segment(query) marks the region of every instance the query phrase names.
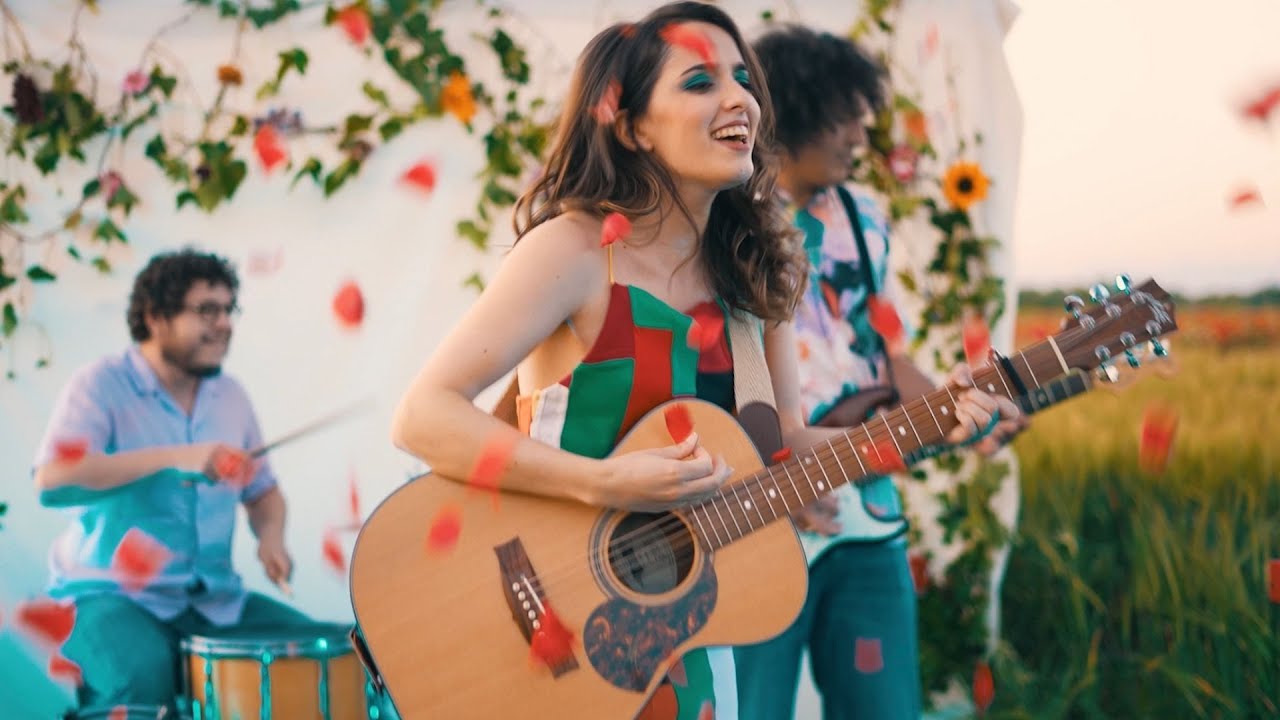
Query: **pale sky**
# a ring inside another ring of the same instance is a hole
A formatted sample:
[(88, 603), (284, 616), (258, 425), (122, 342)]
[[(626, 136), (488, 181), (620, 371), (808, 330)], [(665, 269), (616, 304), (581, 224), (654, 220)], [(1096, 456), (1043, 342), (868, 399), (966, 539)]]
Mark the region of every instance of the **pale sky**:
[[(1124, 270), (1135, 276), (1154, 276), (1166, 287), (1188, 292), (1249, 291), (1280, 282), (1280, 111), (1267, 130), (1243, 121), (1237, 109), (1245, 99), (1280, 81), (1280, 3), (1273, 0), (1019, 0), (1023, 10), (1006, 41), (1006, 51), (1023, 106), (1025, 127), (1019, 209), (1016, 221), (1018, 278), (1023, 287), (1072, 286), (1096, 280), (1100, 271)], [(1238, 187), (1256, 185), (1266, 206), (1232, 211), (1227, 200)]]

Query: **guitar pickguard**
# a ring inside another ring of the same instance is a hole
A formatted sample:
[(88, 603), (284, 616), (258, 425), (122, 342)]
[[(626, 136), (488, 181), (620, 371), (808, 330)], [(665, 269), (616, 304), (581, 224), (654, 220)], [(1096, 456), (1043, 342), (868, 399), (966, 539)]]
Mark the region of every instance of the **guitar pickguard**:
[(675, 648), (701, 629), (705, 624), (715, 606), (717, 594), (717, 583), (712, 563), (704, 563), (701, 575), (687, 593), (673, 603), (654, 606), (642, 605), (617, 596), (599, 606), (587, 620), (583, 635), (584, 650), (591, 664), (602, 678), (619, 688), (639, 692), (644, 691), (657, 671), (670, 659)]

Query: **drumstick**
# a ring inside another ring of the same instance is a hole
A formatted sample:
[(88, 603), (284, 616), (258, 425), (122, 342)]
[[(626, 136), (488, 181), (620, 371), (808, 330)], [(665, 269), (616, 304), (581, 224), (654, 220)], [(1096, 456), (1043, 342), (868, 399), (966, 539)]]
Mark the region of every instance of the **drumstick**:
[(283, 445), (305, 436), (336, 422), (372, 404), (373, 398), (370, 397), (329, 414), (280, 437), (249, 452), (247, 456), (253, 460)]

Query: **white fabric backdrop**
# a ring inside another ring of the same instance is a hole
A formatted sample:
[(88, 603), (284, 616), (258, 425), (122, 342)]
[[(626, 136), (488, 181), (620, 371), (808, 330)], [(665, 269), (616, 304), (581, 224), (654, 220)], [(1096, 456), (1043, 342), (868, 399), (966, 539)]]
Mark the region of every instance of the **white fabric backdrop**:
[[(125, 227), (131, 245), (110, 252), (116, 271), (106, 278), (64, 259), (58, 247), (48, 252), (59, 280), (55, 289), (21, 289), (27, 317), (46, 328), (56, 353), (49, 369), (31, 368), (40, 343), (34, 331), (20, 331), (10, 349), (17, 381), (0, 381), (0, 497), (11, 505), (0, 539), (0, 619), (9, 620), (14, 603), (42, 593), (47, 546), (64, 524), (58, 513), (37, 506), (28, 465), (59, 389), (75, 368), (105, 353), (119, 352), (128, 340), (123, 315), (131, 278), (152, 253), (192, 243), (228, 256), (241, 266), (243, 307), (226, 369), (246, 385), (269, 438), (354, 400), (373, 397), (373, 410), (272, 456), (291, 510), (286, 539), (298, 565), (293, 583), (298, 607), (322, 620), (350, 621), (346, 582), (322, 564), (321, 541), (326, 527), (344, 518), (348, 478), (355, 476), (365, 512), (422, 466), (390, 446), (387, 436), (391, 412), (409, 378), (474, 295), (460, 281), (474, 270), (491, 268), (511, 238), (505, 222), (487, 259), (453, 236), (453, 223), (475, 200), (474, 174), (481, 168), (479, 140), (448, 119), (415, 128), (373, 154), (359, 178), (327, 202), (306, 180), (292, 193), (282, 173), (267, 179), (255, 165), (234, 200), (213, 214), (173, 209), (173, 192), (139, 151), (149, 134), (142, 130), (118, 170), (144, 202)], [(245, 86), (229, 104), (259, 113), (269, 108), (251, 106), (253, 89), (275, 69), (275, 52), (297, 44), (309, 52), (312, 64), (304, 78), (291, 78), (274, 104), (301, 107), (309, 124), (329, 124), (360, 102), (359, 85), (371, 76), (386, 88), (397, 84), (381, 66), (352, 50), (337, 29), (322, 27), (320, 9), (244, 38)], [(623, 3), (556, 1), (512, 3), (515, 16), (505, 26), (529, 48), (536, 90), (554, 100), (579, 49), (604, 23), (635, 18), (657, 2)], [(153, 30), (186, 12), (188, 5), (120, 0), (82, 18), (83, 35), (105, 95), (114, 94)], [(39, 680), (48, 657), (18, 637), (6, 624), (0, 632), (0, 715), (18, 718), (48, 716), (70, 694)], [(213, 95), (215, 70), (230, 54), (231, 25), (208, 12), (167, 35), (162, 43), (179, 56), (205, 102)], [(852, 25), (857, 4), (833, 0), (808, 0), (782, 8), (766, 2), (723, 2), (750, 35), (761, 31), (761, 9), (842, 33)], [(990, 29), (992, 0), (976, 0), (947, 14), (947, 37), (966, 39), (956, 58), (963, 63), (996, 61), (993, 72), (1001, 78), (1000, 33)], [(62, 46), (69, 28), (72, 2), (10, 2), (37, 54)], [(447, 3), (438, 16), (452, 43), (475, 48), (468, 55), (471, 73), (488, 82), (495, 74), (490, 52), (467, 41), (470, 32), (487, 26), (471, 3)], [(66, 170), (54, 181), (27, 177), (33, 215), (48, 218), (77, 193), (87, 174)], [(1008, 246), (1016, 147), (1002, 162), (983, 160), (1000, 182), (983, 218)], [(344, 331), (333, 321), (329, 307), (334, 292), (347, 278), (358, 282), (366, 298), (366, 319), (360, 330)], [(407, 166), (426, 156), (435, 161), (439, 180), (434, 196), (426, 199), (400, 188), (395, 180)], [(242, 522), (234, 559), (251, 589), (273, 593), (255, 559), (253, 542)], [(904, 27), (953, 3), (906, 0)], [(193, 129), (199, 107), (189, 101), (163, 120)], [(279, 257), (275, 272), (248, 272), (255, 259)], [(312, 140), (290, 141), (293, 159), (302, 161)], [(811, 691), (804, 690), (801, 717), (814, 707)], [(976, 114), (983, 103), (972, 99), (965, 110)], [(5, 164), (6, 179), (17, 178), (17, 167)], [(1011, 260), (1002, 256), (999, 268), (1007, 276)], [(985, 71), (972, 76), (981, 89)]]

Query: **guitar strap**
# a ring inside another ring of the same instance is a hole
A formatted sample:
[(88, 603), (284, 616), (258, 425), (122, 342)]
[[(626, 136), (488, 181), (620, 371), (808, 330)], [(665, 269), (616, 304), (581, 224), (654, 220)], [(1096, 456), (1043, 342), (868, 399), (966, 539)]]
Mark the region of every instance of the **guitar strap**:
[[(879, 293), (881, 289), (875, 281), (875, 276), (859, 214), (853, 197), (843, 185), (836, 185), (837, 192), (845, 209), (850, 224), (854, 234), (859, 254), (859, 266), (868, 295)], [(885, 356), (885, 365), (888, 384), (894, 391), (890, 402), (897, 403), (900, 399), (898, 393), (891, 360), (888, 356), (887, 347), (882, 337), (879, 343)]]

